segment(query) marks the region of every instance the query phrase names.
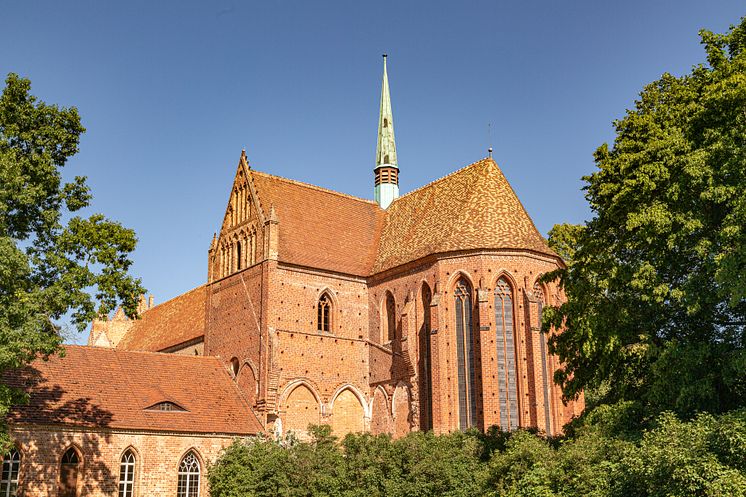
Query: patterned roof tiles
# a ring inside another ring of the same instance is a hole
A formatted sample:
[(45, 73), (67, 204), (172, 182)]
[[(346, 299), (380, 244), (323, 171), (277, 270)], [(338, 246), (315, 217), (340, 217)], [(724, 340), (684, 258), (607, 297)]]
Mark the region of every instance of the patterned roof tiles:
[(432, 254), (454, 251), (476, 249), (515, 249), (530, 250), (556, 257), (538, 231), (497, 164), (491, 159), (483, 159), (398, 198), (389, 206), (372, 272), (374, 274)]

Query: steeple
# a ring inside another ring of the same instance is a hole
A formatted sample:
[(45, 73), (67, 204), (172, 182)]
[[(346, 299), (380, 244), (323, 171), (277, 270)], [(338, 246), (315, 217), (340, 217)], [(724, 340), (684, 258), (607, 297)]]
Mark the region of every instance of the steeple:
[(374, 170), (375, 178), (375, 200), (384, 210), (393, 200), (399, 196), (398, 177), (398, 169), (391, 102), (387, 71), (387, 55), (383, 54), (383, 77), (382, 82), (377, 145), (376, 154), (376, 166)]

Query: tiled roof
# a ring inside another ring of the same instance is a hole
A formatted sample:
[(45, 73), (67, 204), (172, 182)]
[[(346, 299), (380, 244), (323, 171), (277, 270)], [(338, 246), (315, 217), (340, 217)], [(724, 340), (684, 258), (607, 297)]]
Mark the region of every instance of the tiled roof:
[[(24, 369), (6, 372), (2, 379), (9, 385), (23, 388), (29, 395), (28, 405), (13, 407), (8, 416), (9, 423), (60, 424), (85, 427), (200, 433), (253, 434), (263, 431), (261, 426), (218, 358), (210, 357), (126, 351), (106, 348), (79, 346), (65, 346), (65, 356), (52, 356), (49, 361), (37, 360)], [(163, 401), (170, 401), (184, 408), (184, 412), (155, 411), (145, 409)]]
[(362, 276), (368, 275), (375, 259), (378, 238), (385, 214), (375, 202), (362, 199), (314, 186), (252, 170), (251, 173), (261, 206), (267, 214), (274, 205), (279, 225), (279, 259), (284, 262)]
[(483, 159), (397, 199), (388, 207), (377, 256), (372, 272), (374, 274), (431, 254), (470, 249), (526, 249), (551, 255), (555, 255), (538, 231), (498, 166), (492, 159)]
[(374, 202), (256, 171), (251, 172), (260, 202), (266, 213), (274, 206), (279, 222), (279, 260), (295, 264), (363, 276), (368, 276), (432, 254), (471, 249), (511, 249), (528, 250), (556, 256), (538, 231), (497, 164), (491, 159), (483, 159), (396, 199), (387, 210), (383, 210)]
[(139, 319), (133, 321), (131, 329), (124, 336), (116, 347), (124, 350), (159, 351), (202, 337), (205, 329), (205, 301), (207, 293), (207, 285), (202, 285), (175, 298), (158, 305), (144, 312)]

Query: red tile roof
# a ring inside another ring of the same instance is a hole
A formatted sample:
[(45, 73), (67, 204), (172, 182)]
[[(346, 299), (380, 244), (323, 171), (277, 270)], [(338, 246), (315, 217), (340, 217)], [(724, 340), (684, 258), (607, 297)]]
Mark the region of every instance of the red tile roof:
[[(124, 351), (113, 349), (82, 346), (65, 346), (65, 356), (52, 356), (49, 361), (37, 360), (24, 369), (6, 372), (2, 380), (9, 385), (23, 388), (29, 395), (28, 405), (13, 407), (8, 416), (9, 423), (61, 424), (84, 427), (199, 433), (213, 433), (243, 435), (260, 433), (262, 427), (226, 370), (217, 358), (211, 357)], [(185, 412), (154, 411), (145, 409), (163, 401), (170, 401), (184, 408)]]
[(119, 343), (116, 348), (125, 350), (160, 351), (204, 336), (205, 328), (205, 301), (207, 293), (207, 286), (203, 285), (156, 306), (144, 312), (138, 320), (133, 321), (132, 326)]
[(368, 275), (375, 259), (379, 236), (385, 213), (375, 202), (358, 198), (307, 184), (252, 170), (251, 173), (259, 201), (265, 213), (269, 213), (273, 205), (279, 221), (279, 260), (288, 263), (362, 276)]
[(511, 249), (528, 250), (556, 256), (537, 229), (498, 166), (492, 159), (483, 159), (396, 199), (387, 210), (380, 209), (376, 203), (306, 184), (251, 170), (258, 197), (265, 213), (274, 205), (279, 222), (279, 260), (295, 264), (363, 276), (368, 276), (432, 254), (469, 249)]

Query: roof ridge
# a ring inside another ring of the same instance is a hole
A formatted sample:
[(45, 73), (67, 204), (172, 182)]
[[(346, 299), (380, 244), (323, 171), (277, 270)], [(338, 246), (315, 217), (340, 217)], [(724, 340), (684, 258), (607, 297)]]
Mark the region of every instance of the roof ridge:
[(183, 358), (187, 358), (189, 360), (203, 360), (207, 359), (220, 362), (218, 356), (198, 355), (186, 355), (155, 351), (133, 350), (107, 347), (103, 347), (75, 344), (63, 344), (63, 348), (74, 348), (90, 350), (103, 351), (115, 353), (137, 354), (148, 355), (153, 355)]
[(144, 311), (141, 315), (141, 317), (150, 311), (160, 306), (162, 306), (168, 303), (185, 296), (204, 287), (208, 286), (207, 282), (202, 284), (169, 299), (157, 304), (150, 308)]
[(261, 175), (277, 179), (283, 181), (312, 189), (326, 193), (329, 193), (366, 203), (376, 205), (378, 205), (376, 201), (355, 196), (326, 188), (316, 185), (295, 180), (253, 169), (252, 170), (253, 173), (257, 173)]
[(393, 200), (392, 204), (412, 194), (420, 191), (442, 181), (447, 179), (460, 173), (470, 168), (486, 161), (490, 161), (497, 165), (493, 159), (489, 158), (482, 158), (463, 167), (434, 180), (404, 194), (400, 196)]

